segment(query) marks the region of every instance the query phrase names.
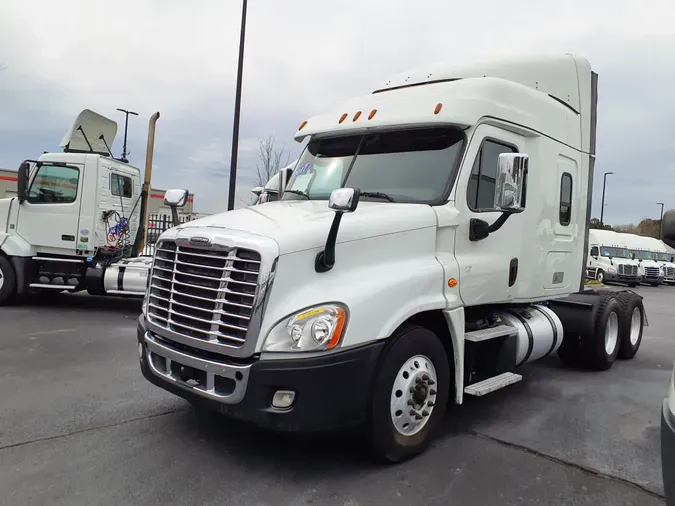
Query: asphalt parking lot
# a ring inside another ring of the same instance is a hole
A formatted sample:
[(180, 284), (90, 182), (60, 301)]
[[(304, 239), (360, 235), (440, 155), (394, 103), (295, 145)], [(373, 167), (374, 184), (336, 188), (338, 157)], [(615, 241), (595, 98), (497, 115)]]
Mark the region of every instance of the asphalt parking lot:
[(189, 404), (151, 385), (140, 374), (136, 352), (135, 327), (140, 301), (67, 295), (42, 306), (0, 307), (0, 504), (101, 505), (151, 504), (304, 505), (587, 505), (663, 505), (659, 447), (660, 408), (675, 357), (675, 288), (638, 288), (644, 298), (650, 325), (646, 328), (642, 348), (633, 361), (617, 362), (609, 372), (597, 373), (568, 370), (554, 357), (523, 368), (523, 382), (449, 410), (442, 437), (421, 457), (396, 466), (382, 467), (369, 462), (358, 441), (330, 438), (308, 440), (278, 436), (215, 416), (198, 416)]

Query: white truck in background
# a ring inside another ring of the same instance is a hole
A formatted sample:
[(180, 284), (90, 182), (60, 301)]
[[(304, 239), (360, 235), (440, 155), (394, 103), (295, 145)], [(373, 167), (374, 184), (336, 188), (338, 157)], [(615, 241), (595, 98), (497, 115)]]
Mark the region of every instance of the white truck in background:
[(664, 271), (661, 265), (655, 259), (655, 254), (650, 249), (649, 243), (644, 241), (644, 237), (628, 233), (618, 233), (620, 244), (627, 248), (632, 257), (638, 262), (640, 281), (643, 284), (647, 284), (655, 287), (663, 284), (664, 278)]
[(641, 243), (653, 253), (654, 260), (658, 263), (662, 270), (663, 274), (663, 283), (668, 285), (675, 284), (675, 266), (673, 254), (668, 253), (665, 243), (658, 239), (651, 237), (641, 237)]
[(628, 249), (621, 245), (621, 239), (618, 233), (611, 230), (589, 229), (589, 250), (586, 274), (588, 278), (596, 280), (602, 283), (609, 282), (616, 282), (625, 284), (631, 287), (636, 287), (640, 282), (638, 261), (632, 259)]
[[(153, 153), (155, 125), (160, 113), (155, 113), (150, 120), (144, 181), (138, 168), (114, 158), (110, 152), (117, 130), (117, 123), (86, 108), (79, 115), (61, 142), (64, 153), (44, 153), (36, 160), (25, 160), (19, 168), (17, 196), (0, 200), (0, 306), (16, 297), (41, 292), (74, 292), (84, 290), (96, 295), (128, 295), (142, 297), (145, 293), (152, 256), (137, 256), (144, 248), (147, 209)], [(187, 190), (168, 190), (164, 202), (171, 207), (175, 218), (177, 208), (186, 204)]]
[(617, 358), (631, 359), (640, 347), (645, 315), (641, 297), (629, 290), (617, 292), (584, 290), (596, 138), (597, 76), (586, 59), (570, 55), (479, 63), (461, 68), (444, 65), (407, 72), (389, 80), (372, 92), (302, 122), (295, 137), (298, 142), (309, 139), (280, 201), (242, 208), (184, 224), (162, 233), (158, 242), (137, 332), (140, 367), (147, 380), (196, 404), (269, 428), (288, 431), (320, 431), (362, 426), (376, 457), (399, 462), (425, 450), (440, 427), (448, 402), (461, 404), (467, 395), (481, 396), (522, 380), (517, 367), (557, 352), (563, 362), (599, 370), (609, 369)]

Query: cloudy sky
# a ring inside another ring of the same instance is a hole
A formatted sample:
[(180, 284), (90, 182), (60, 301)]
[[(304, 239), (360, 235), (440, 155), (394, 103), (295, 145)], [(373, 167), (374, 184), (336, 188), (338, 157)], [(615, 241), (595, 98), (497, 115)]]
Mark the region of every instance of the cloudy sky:
[[(237, 200), (246, 198), (254, 182), (258, 138), (274, 134), (278, 145), (296, 156), (302, 147), (291, 139), (299, 122), (351, 96), (368, 93), (388, 76), (413, 67), (440, 61), (465, 62), (477, 57), (542, 52), (573, 52), (589, 58), (600, 77), (600, 102), (594, 208), (594, 216), (599, 216), (602, 173), (609, 170), (604, 221), (621, 224), (659, 215), (658, 200), (675, 209), (675, 29), (675, 4), (670, 0), (570, 0), (566, 2), (475, 0), (470, 2), (379, 0), (342, 0), (338, 2), (299, 0), (249, 0)], [(85, 107), (123, 122), (117, 106), (138, 111), (140, 116), (131, 120), (129, 145), (131, 162), (142, 167), (148, 117), (160, 110), (153, 181), (155, 187), (187, 187), (196, 193), (196, 210), (215, 213), (226, 208), (240, 15), (240, 0), (118, 0), (114, 2), (75, 0), (6, 0), (0, 3), (0, 122), (0, 167), (17, 167), (21, 160), (55, 149), (77, 113)], [(121, 127), (113, 151), (121, 153)]]

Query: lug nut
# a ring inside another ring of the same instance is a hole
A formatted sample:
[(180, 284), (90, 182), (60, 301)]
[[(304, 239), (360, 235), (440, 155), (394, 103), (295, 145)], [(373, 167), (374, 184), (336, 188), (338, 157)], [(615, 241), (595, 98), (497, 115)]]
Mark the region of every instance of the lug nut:
[(436, 393), (437, 393), (435, 389), (430, 389), (430, 395), (436, 395)]
[(435, 381), (429, 378), (428, 380), (428, 384), (430, 385), (434, 385), (435, 383)]
[(418, 377), (415, 378), (416, 383), (418, 383), (418, 384), (422, 382), (423, 380), (422, 378)]
[(422, 413), (423, 416), (425, 417), (429, 416), (429, 412), (425, 410)]
[(432, 407), (434, 406), (434, 402), (432, 401), (428, 401), (427, 404), (428, 407)]
[(423, 418), (422, 415), (416, 413), (415, 416), (416, 420), (421, 420)]

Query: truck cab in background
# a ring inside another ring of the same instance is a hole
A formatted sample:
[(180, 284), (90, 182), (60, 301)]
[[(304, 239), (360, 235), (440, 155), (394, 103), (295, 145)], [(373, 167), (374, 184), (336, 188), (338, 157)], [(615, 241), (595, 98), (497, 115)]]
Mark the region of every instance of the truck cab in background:
[[(149, 174), (147, 168), (145, 181), (141, 179), (141, 170), (114, 158), (110, 152), (117, 130), (117, 123), (86, 108), (79, 115), (61, 142), (64, 153), (45, 153), (36, 160), (26, 160), (19, 167), (17, 197), (0, 199), (0, 305), (13, 298), (37, 292), (86, 291), (99, 295), (129, 295), (142, 296), (145, 292), (151, 257), (137, 257), (145, 239), (143, 223), (147, 212), (147, 197), (149, 193)], [(150, 120), (149, 152), (146, 160), (151, 164), (155, 121), (160, 116), (157, 112)], [(176, 202), (166, 202), (172, 205), (181, 205), (180, 195), (174, 195)]]
[(652, 237), (640, 237), (641, 243), (653, 253), (653, 259), (660, 267), (662, 271), (664, 284), (675, 284), (675, 266), (673, 254), (667, 253), (667, 248), (663, 241)]
[(619, 235), (615, 231), (591, 229), (589, 233), (589, 251), (587, 263), (587, 277), (603, 283), (608, 282), (616, 282), (626, 284), (631, 287), (635, 287), (640, 283), (638, 262), (632, 259), (628, 249), (620, 245)]
[(640, 282), (643, 284), (647, 284), (655, 287), (663, 284), (664, 278), (664, 272), (663, 268), (655, 259), (655, 253), (649, 249), (653, 246), (649, 241), (648, 238), (628, 233), (618, 233), (620, 243), (627, 248), (631, 255), (638, 263)]
[(302, 122), (294, 138), (308, 141), (280, 201), (228, 211), (172, 228), (160, 236), (137, 332), (140, 369), (148, 381), (193, 403), (263, 426), (286, 431), (324, 431), (363, 425), (374, 455), (389, 462), (402, 461), (425, 450), (441, 425), (447, 402), (461, 404), (466, 396), (482, 396), (522, 380), (518, 367), (556, 352), (565, 363), (601, 370), (609, 369), (617, 358), (631, 359), (639, 350), (645, 313), (641, 298), (632, 291), (584, 291), (596, 137), (597, 78), (588, 61), (573, 54), (416, 69), (388, 79), (371, 94), (360, 96)]

